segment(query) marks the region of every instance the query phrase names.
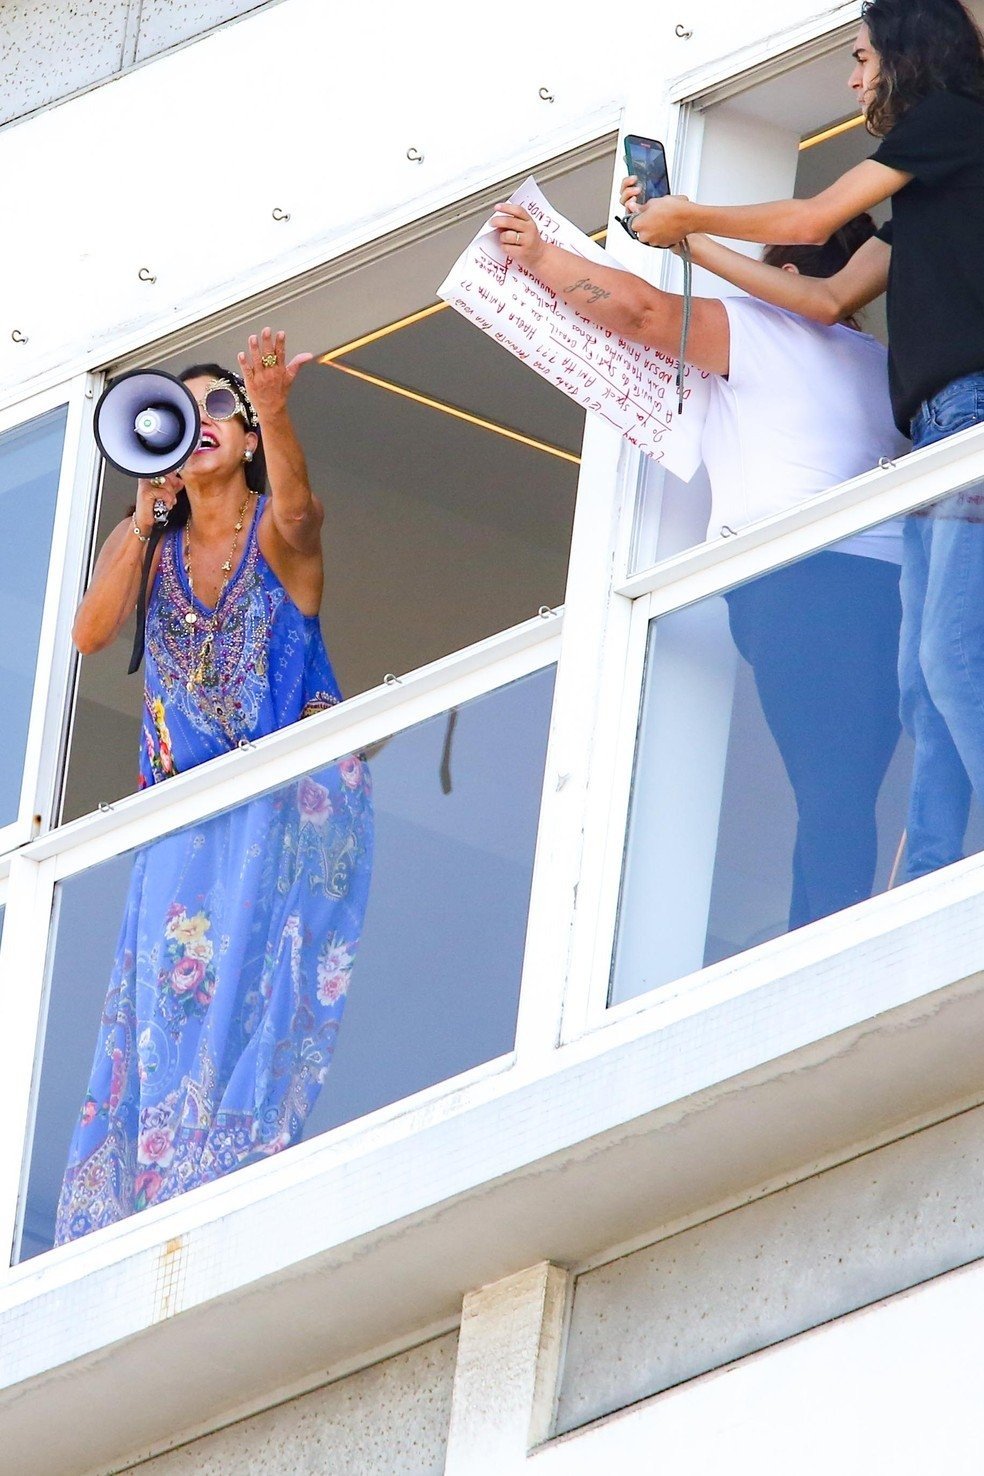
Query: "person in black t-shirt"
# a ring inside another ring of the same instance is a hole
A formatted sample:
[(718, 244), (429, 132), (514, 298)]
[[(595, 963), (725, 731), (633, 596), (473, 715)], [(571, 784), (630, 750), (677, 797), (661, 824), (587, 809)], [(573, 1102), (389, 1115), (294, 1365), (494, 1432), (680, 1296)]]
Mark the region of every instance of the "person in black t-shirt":
[[(760, 298), (822, 322), (838, 322), (888, 289), (889, 375), (895, 421), (917, 449), (984, 420), (984, 40), (960, 0), (873, 0), (863, 7), (850, 81), (870, 132), (882, 140), (874, 154), (813, 198), (734, 207), (703, 206), (677, 195), (636, 206), (637, 181), (624, 180), (621, 195), (640, 241), (670, 247), (686, 237), (695, 260)], [(959, 493), (907, 520), (902, 580), (903, 620), (899, 661), (903, 720), (915, 743), (906, 864), (907, 877), (919, 876), (961, 857), (972, 789), (984, 802), (984, 490)], [(825, 280), (793, 276), (726, 251), (696, 232), (764, 242), (805, 243), (824, 240), (856, 213), (892, 199), (892, 220), (837, 275)]]

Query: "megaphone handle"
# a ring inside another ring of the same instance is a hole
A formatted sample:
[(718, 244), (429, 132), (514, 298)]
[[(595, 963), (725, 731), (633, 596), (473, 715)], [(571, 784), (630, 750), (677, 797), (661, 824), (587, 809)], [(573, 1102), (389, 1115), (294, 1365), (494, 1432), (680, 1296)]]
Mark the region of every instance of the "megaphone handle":
[(133, 674), (138, 671), (144, 654), (147, 595), (154, 552), (166, 529), (163, 524), (155, 522), (152, 526), (145, 551), (141, 572), (140, 586), (136, 609), (136, 626), (128, 673)]

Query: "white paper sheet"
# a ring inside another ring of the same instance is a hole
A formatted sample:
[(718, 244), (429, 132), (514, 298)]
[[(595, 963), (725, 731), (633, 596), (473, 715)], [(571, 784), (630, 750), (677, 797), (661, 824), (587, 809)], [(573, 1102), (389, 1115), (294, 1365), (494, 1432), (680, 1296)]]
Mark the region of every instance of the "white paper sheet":
[[(487, 224), (455, 263), (437, 294), (513, 354), (588, 410), (612, 424), (632, 444), (687, 482), (701, 461), (700, 448), (710, 391), (708, 373), (686, 366), (683, 415), (678, 413), (675, 360), (651, 347), (631, 342), (591, 323), (512, 259), (500, 242), (499, 234)], [(529, 211), (544, 238), (593, 262), (619, 270), (626, 269), (551, 207), (531, 177), (509, 198)]]

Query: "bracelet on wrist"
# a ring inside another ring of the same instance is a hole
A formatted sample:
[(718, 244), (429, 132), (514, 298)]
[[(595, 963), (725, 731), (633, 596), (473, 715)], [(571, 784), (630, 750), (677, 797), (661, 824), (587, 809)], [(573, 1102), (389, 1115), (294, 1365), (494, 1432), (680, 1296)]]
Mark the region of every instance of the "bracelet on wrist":
[(150, 535), (142, 532), (138, 524), (135, 515), (132, 520), (132, 531), (139, 541), (145, 544), (150, 543)]

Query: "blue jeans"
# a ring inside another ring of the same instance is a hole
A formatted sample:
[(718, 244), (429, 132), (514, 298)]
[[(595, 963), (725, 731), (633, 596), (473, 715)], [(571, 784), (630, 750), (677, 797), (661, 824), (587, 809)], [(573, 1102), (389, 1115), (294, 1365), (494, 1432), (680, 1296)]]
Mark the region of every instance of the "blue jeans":
[[(901, 587), (903, 610), (899, 662), (902, 722), (916, 745), (909, 805), (906, 877), (912, 879), (961, 858), (972, 792), (984, 801), (984, 489), (973, 489), (952, 495), (906, 519)], [(984, 421), (984, 370), (953, 381), (921, 406), (911, 425), (914, 450), (931, 444)]]
[(739, 652), (752, 668), (762, 710), (778, 748), (796, 800), (797, 816), (788, 929), (792, 930), (870, 897), (875, 877), (878, 846), (875, 803), (899, 738), (899, 692), (894, 659), (899, 643), (900, 601), (897, 564), (828, 549), (766, 574), (726, 593), (731, 631)]

